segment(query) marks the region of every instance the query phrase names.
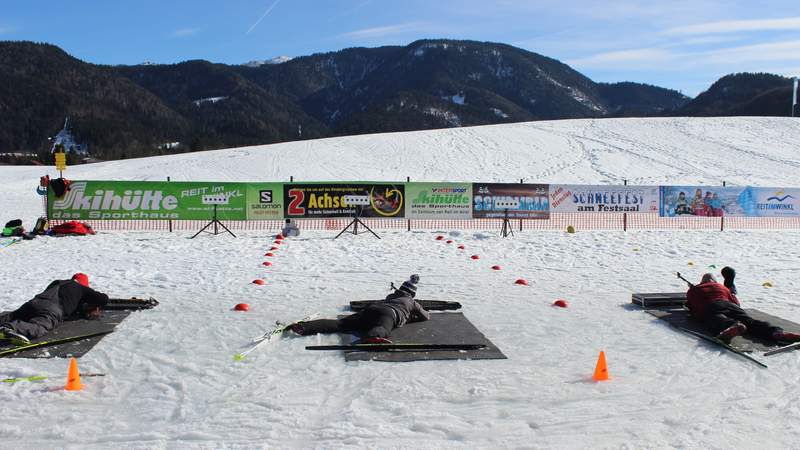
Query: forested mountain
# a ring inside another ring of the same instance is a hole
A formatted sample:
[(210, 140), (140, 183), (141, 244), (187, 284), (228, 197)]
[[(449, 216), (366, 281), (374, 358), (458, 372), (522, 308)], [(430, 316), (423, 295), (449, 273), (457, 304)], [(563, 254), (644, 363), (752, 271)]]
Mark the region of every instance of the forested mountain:
[(400, 131), (549, 119), (673, 115), (789, 115), (790, 79), (768, 74), (736, 74), (722, 78), (694, 100), (672, 90), (634, 82), (597, 83), (555, 59), (503, 44), (470, 41), (422, 40), (403, 46), (347, 49), (301, 57), (238, 65), (216, 64), (200, 60), (168, 65), (104, 66), (81, 62), (53, 45), (24, 42), (0, 42), (0, 148), (0, 152), (48, 152), (48, 137), (55, 135), (69, 116), (76, 140), (86, 144), (94, 158), (109, 159), (258, 144), (350, 134)]
[(717, 81), (706, 91), (678, 110), (676, 114), (694, 116), (786, 116), (791, 115), (792, 80), (788, 78), (777, 75), (765, 73), (738, 73), (725, 76)]

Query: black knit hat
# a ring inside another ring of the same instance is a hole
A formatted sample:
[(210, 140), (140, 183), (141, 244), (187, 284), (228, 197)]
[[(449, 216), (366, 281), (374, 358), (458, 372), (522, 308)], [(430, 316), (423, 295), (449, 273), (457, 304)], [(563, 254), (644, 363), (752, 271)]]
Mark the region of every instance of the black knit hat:
[(721, 271), (722, 275), (724, 279), (724, 284), (733, 294), (737, 294), (737, 291), (734, 282), (735, 277), (736, 273), (732, 267), (726, 266)]
[(410, 276), (409, 280), (404, 281), (400, 288), (398, 290), (409, 295), (413, 298), (416, 294), (416, 289), (417, 289), (416, 285), (419, 280), (419, 276), (415, 274)]

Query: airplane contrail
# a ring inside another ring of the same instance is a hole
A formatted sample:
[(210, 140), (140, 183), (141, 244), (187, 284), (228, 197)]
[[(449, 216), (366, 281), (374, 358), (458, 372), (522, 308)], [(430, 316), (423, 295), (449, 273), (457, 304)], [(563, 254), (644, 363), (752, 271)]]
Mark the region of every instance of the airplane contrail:
[(281, 0), (276, 0), (263, 14), (247, 31), (245, 34), (247, 35), (248, 34), (263, 20), (280, 1)]

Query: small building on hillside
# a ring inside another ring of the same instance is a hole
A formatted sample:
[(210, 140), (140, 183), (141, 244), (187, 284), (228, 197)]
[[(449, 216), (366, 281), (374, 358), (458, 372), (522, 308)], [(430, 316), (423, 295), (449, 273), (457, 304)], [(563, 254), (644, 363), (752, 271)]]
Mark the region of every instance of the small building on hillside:
[(89, 156), (87, 144), (78, 143), (72, 134), (69, 124), (69, 120), (68, 116), (65, 120), (64, 126), (55, 137), (52, 138), (51, 153), (54, 153), (59, 145), (63, 146), (66, 153), (71, 153), (82, 156)]

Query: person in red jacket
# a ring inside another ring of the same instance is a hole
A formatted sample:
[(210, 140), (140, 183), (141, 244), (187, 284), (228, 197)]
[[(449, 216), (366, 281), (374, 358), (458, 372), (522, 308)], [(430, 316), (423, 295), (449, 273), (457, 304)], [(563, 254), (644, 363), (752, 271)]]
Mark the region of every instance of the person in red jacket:
[(716, 281), (712, 274), (706, 272), (698, 285), (691, 285), (687, 293), (687, 300), (686, 304), (693, 318), (704, 323), (716, 337), (725, 341), (729, 341), (734, 337), (748, 333), (758, 338), (786, 342), (795, 342), (800, 341), (800, 334), (786, 332), (781, 328), (764, 321), (753, 319), (741, 307), (738, 299), (729, 288)]

